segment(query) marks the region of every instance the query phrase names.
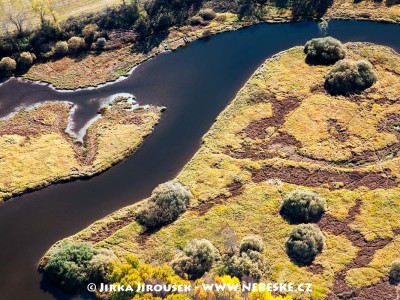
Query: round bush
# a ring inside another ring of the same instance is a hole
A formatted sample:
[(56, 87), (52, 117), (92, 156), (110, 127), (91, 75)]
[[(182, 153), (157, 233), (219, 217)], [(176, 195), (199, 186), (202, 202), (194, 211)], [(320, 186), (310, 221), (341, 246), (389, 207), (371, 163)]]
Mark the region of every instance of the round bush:
[(55, 53), (59, 56), (63, 56), (67, 54), (68, 54), (69, 49), (68, 44), (66, 41), (60, 41), (56, 43), (55, 48)]
[(346, 95), (354, 93), (358, 93), (370, 87), (375, 83), (377, 79), (377, 75), (373, 69), (373, 66), (369, 62), (364, 60), (356, 61), (346, 59), (338, 62), (333, 67), (329, 72), (326, 77), (325, 84), (325, 88), (330, 94), (335, 95)]
[(16, 61), (13, 59), (9, 57), (3, 57), (0, 61), (0, 72), (4, 75), (6, 75), (11, 72), (15, 70), (16, 68)]
[(302, 264), (306, 265), (311, 263), (318, 254), (322, 252), (324, 245), (324, 237), (320, 229), (316, 225), (310, 224), (301, 224), (292, 230), (288, 239), (286, 243), (286, 251), (290, 258), (296, 262)]
[(54, 253), (50, 258), (44, 269), (47, 276), (52, 283), (60, 287), (67, 292), (76, 292), (87, 280), (89, 276), (88, 271), (88, 267), (89, 263), (98, 252), (90, 243), (85, 243), (74, 243), (64, 246)]
[(311, 63), (328, 65), (337, 62), (337, 61), (345, 58), (346, 54), (344, 47), (340, 41), (331, 37), (325, 37), (323, 38), (316, 38), (309, 41), (305, 44), (304, 52), (307, 56), (306, 57), (306, 61)]
[(35, 55), (29, 52), (22, 52), (19, 56), (18, 62), (22, 68), (29, 68), (33, 63), (36, 57)]
[(114, 253), (114, 252), (108, 249), (100, 248), (102, 249), (98, 249), (97, 254), (89, 261), (87, 269), (89, 276), (89, 281), (96, 283), (102, 283), (109, 282), (110, 278), (113, 268), (113, 262), (117, 260), (117, 258)]
[(99, 38), (98, 40), (97, 38), (96, 44), (96, 48), (99, 49), (103, 49), (106, 45), (106, 39), (104, 38)]
[(391, 268), (389, 272), (389, 282), (392, 284), (396, 285), (400, 283), (400, 262), (399, 260), (393, 262)]
[(192, 17), (191, 17), (189, 21), (191, 26), (203, 25), (203, 19), (199, 16), (194, 16)]
[(156, 228), (170, 223), (174, 221), (186, 210), (192, 196), (192, 194), (183, 186), (178, 182), (171, 181), (159, 185), (153, 192), (146, 206), (138, 213), (137, 220), (139, 223), (149, 228)]
[(172, 268), (174, 269), (177, 274), (183, 277), (187, 274), (189, 279), (195, 279), (199, 278), (204, 275), (204, 273), (210, 270), (214, 262), (219, 259), (219, 253), (218, 251), (209, 240), (203, 239), (198, 240), (192, 240), (188, 242), (184, 249), (182, 253), (179, 253), (171, 263)]
[(264, 251), (264, 244), (260, 236), (251, 235), (243, 238), (240, 245), (240, 253), (244, 252), (246, 253), (250, 251), (260, 252), (260, 253)]
[(326, 210), (326, 203), (325, 199), (316, 193), (306, 190), (302, 190), (298, 189), (291, 192), (284, 197), (283, 202), (280, 213), (283, 217), (291, 223), (305, 223), (318, 220)]
[(216, 15), (216, 13), (211, 9), (204, 9), (200, 11), (199, 14), (203, 19), (204, 20), (209, 21), (215, 19)]
[(68, 47), (71, 52), (78, 53), (83, 50), (86, 46), (85, 40), (83, 38), (79, 37), (71, 37), (68, 41)]

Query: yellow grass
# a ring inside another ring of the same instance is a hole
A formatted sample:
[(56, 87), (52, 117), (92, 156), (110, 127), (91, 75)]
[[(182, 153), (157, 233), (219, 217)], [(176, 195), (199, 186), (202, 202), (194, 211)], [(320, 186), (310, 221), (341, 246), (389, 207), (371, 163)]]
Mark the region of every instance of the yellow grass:
[[(311, 189), (326, 198), (328, 203), (328, 214), (343, 222), (357, 200), (361, 201), (360, 211), (348, 226), (358, 231), (369, 241), (378, 238), (393, 238), (395, 229), (400, 228), (399, 218), (400, 206), (396, 201), (400, 195), (400, 190), (397, 186), (390, 189), (371, 189), (362, 186), (353, 190), (344, 189), (342, 184), (304, 187), (300, 179), (298, 185), (286, 183), (276, 178), (268, 178), (260, 182), (254, 182), (253, 173), (263, 167), (274, 166), (283, 170), (289, 166), (302, 167), (307, 170), (316, 172), (322, 170), (341, 172), (377, 172), (386, 168), (391, 175), (399, 178), (399, 158), (381, 158), (359, 165), (336, 163), (336, 157), (347, 160), (351, 151), (371, 150), (376, 151), (396, 141), (394, 134), (377, 130), (378, 123), (388, 114), (398, 111), (398, 105), (383, 101), (395, 96), (400, 77), (393, 69), (398, 68), (399, 56), (389, 48), (368, 44), (347, 44), (348, 57), (369, 59), (373, 63), (379, 75), (379, 80), (372, 88), (361, 94), (359, 100), (330, 96), (319, 88), (330, 66), (308, 66), (300, 46), (281, 53), (266, 61), (249, 80), (233, 101), (221, 114), (213, 126), (203, 139), (204, 142), (198, 152), (176, 178), (191, 190), (195, 198), (190, 209), (175, 222), (150, 235), (144, 243), (137, 237), (145, 230), (138, 223), (132, 222), (96, 244), (111, 249), (122, 259), (127, 253), (133, 253), (143, 260), (155, 264), (168, 263), (179, 250), (191, 239), (206, 238), (222, 251), (226, 240), (224, 231), (229, 228), (234, 230), (238, 240), (249, 234), (259, 234), (266, 243), (266, 250), (263, 254), (268, 264), (264, 280), (280, 282), (310, 282), (314, 285), (312, 294), (292, 294), (297, 299), (325, 299), (331, 290), (335, 274), (346, 268), (361, 250), (342, 234), (338, 235), (325, 231), (326, 243), (324, 250), (313, 263), (322, 267), (322, 273), (315, 273), (290, 261), (285, 252), (285, 241), (294, 225), (290, 225), (278, 215), (283, 195), (298, 187)], [(351, 287), (364, 287), (379, 282), (386, 275), (391, 262), (399, 255), (398, 236), (383, 249), (377, 251), (371, 263), (347, 271), (346, 282)], [(244, 153), (250, 149), (259, 149), (263, 143), (269, 143), (275, 135), (283, 132), (290, 133), (301, 144), (295, 148), (296, 155), (289, 155), (282, 145), (277, 144), (278, 152), (276, 157), (262, 159), (233, 157), (230, 152)], [(245, 132), (246, 127), (254, 121), (261, 121), (274, 115), (273, 103), (287, 101), (293, 97), (302, 103), (286, 116), (279, 128), (271, 127), (258, 129), (265, 132), (265, 137), (250, 138)], [(73, 241), (85, 240), (102, 231), (105, 225), (135, 213), (143, 203), (139, 203), (116, 212), (79, 233), (56, 244), (47, 254), (51, 254), (58, 246)], [(340, 143), (328, 129), (327, 119), (335, 118), (345, 127), (348, 138)], [(201, 213), (202, 204), (211, 202), (218, 197), (222, 202)], [(243, 186), (239, 193), (233, 196), (229, 186), (239, 181)]]
[[(53, 0), (55, 12), (60, 16), (60, 20), (66, 19), (69, 17), (78, 15), (86, 13), (95, 12), (100, 10), (106, 7), (122, 3), (121, 0), (63, 0)], [(6, 17), (4, 10), (7, 12), (9, 11), (20, 10), (25, 11), (27, 15), (28, 25), (35, 26), (39, 24), (40, 20), (36, 13), (32, 10), (31, 1), (29, 0), (0, 0), (0, 5), (5, 8), (0, 10), (0, 19), (5, 19)]]
[[(135, 150), (158, 122), (160, 115), (160, 109), (152, 106), (149, 109), (129, 112), (114, 108), (107, 110), (102, 117), (93, 123), (89, 128), (86, 140), (86, 145), (80, 145), (64, 132), (66, 128), (68, 115), (71, 107), (69, 104), (56, 102), (57, 103), (46, 103), (32, 110), (22, 110), (9, 120), (0, 121), (0, 201), (13, 195), (19, 194), (29, 189), (37, 189), (55, 182), (85, 176), (90, 176), (105, 170), (123, 159)], [(142, 120), (137, 124), (123, 120), (130, 115), (137, 116)]]

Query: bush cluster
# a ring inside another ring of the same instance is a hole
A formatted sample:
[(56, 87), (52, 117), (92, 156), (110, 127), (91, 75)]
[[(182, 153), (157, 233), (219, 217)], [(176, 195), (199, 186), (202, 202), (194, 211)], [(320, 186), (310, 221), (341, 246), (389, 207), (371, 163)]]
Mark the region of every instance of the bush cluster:
[(49, 259), (44, 269), (46, 275), (53, 284), (60, 287), (65, 291), (71, 293), (75, 293), (88, 282), (93, 282), (97, 283), (102, 282), (107, 282), (108, 278), (112, 270), (112, 261), (116, 258), (112, 251), (105, 249), (95, 249), (91, 243), (79, 242), (81, 243), (72, 243), (62, 247), (53, 254)]
[(159, 185), (153, 192), (148, 202), (142, 210), (138, 212), (137, 221), (142, 225), (150, 229), (153, 229), (170, 223), (176, 220), (186, 209), (193, 195), (183, 186), (179, 182), (171, 181)]
[(316, 38), (311, 40), (307, 42), (304, 49), (304, 53), (306, 54), (306, 61), (310, 63), (321, 64), (327, 65), (332, 64), (340, 60), (345, 58), (346, 54), (345, 48), (340, 41), (331, 37), (326, 37), (322, 38)]
[(242, 279), (246, 276), (258, 280), (263, 276), (264, 270), (264, 261), (261, 254), (264, 250), (264, 243), (260, 236), (251, 235), (243, 238), (240, 244), (239, 251), (238, 253), (231, 255), (231, 253), (227, 253), (223, 258), (222, 263), (222, 272), (238, 278)]
[(389, 272), (389, 279), (390, 283), (396, 285), (400, 283), (400, 260), (398, 260), (393, 262), (391, 268)]
[(301, 224), (292, 230), (286, 243), (286, 251), (289, 256), (295, 263), (307, 265), (310, 264), (319, 253), (321, 253), (324, 247), (324, 237), (322, 232), (316, 225), (312, 224)]
[(199, 278), (204, 275), (204, 273), (209, 271), (215, 261), (219, 259), (219, 253), (218, 251), (209, 240), (203, 239), (198, 240), (193, 240), (189, 241), (185, 247), (182, 252), (175, 256), (174, 260), (171, 262), (171, 266), (179, 276), (184, 277), (187, 275), (189, 279), (195, 279)]
[(370, 62), (364, 60), (356, 61), (345, 59), (344, 60), (338, 61), (329, 72), (326, 77), (325, 82), (325, 88), (330, 94), (335, 95), (347, 95), (361, 92), (366, 89), (370, 87), (375, 83), (377, 79), (377, 75), (372, 66)]
[(326, 200), (318, 194), (308, 190), (296, 189), (289, 193), (284, 197), (280, 212), (283, 218), (287, 220), (291, 223), (305, 223), (315, 221), (319, 219), (326, 210)]

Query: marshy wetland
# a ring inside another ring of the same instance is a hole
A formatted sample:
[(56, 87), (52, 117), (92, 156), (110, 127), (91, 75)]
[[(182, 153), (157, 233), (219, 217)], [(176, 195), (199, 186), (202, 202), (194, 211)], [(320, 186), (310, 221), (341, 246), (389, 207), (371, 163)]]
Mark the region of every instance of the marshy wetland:
[[(320, 220), (319, 225), (328, 237), (328, 250), (322, 254), (314, 268), (302, 269), (292, 266), (282, 254), (279, 245), (266, 245), (273, 248), (268, 259), (278, 262), (272, 273), (289, 266), (299, 280), (313, 275), (317, 288), (315, 294), (319, 297), (328, 294), (328, 282), (336, 282), (338, 287), (343, 287), (343, 282), (362, 291), (365, 283), (382, 277), (386, 268), (378, 256), (378, 267), (365, 270), (374, 262), (369, 249), (380, 249), (379, 255), (385, 256), (392, 251), (396, 229), (392, 216), (387, 215), (383, 225), (389, 228), (375, 228), (379, 215), (373, 203), (393, 197), (397, 186), (396, 174), (387, 174), (389, 168), (397, 166), (392, 160), (383, 160), (385, 173), (374, 169), (382, 164), (366, 153), (377, 150), (386, 156), (392, 152), (387, 149), (397, 137), (384, 128), (375, 132), (375, 125), (355, 119), (350, 128), (349, 138), (358, 151), (350, 153), (338, 144), (339, 161), (334, 160), (328, 148), (318, 142), (299, 145), (285, 138), (285, 133), (301, 141), (304, 130), (295, 125), (309, 111), (301, 105), (315, 105), (328, 99), (322, 95), (294, 94), (287, 111), (290, 115), (282, 125), (273, 120), (272, 115), (287, 112), (278, 104), (281, 96), (277, 83), (257, 79), (255, 75), (218, 120), (211, 131), (203, 139), (205, 144), (190, 163), (185, 166), (199, 148), (203, 136), (223, 109), (235, 96), (251, 75), (268, 57), (297, 45), (302, 45), (311, 38), (319, 35), (317, 23), (308, 22), (295, 24), (261, 25), (216, 36), (210, 40), (194, 42), (185, 49), (159, 56), (138, 67), (128, 79), (97, 89), (62, 93), (45, 86), (11, 80), (0, 87), (2, 99), (6, 99), (3, 114), (9, 113), (14, 107), (39, 101), (60, 100), (78, 103), (82, 115), (77, 114), (76, 124), (84, 124), (98, 111), (98, 100), (121, 92), (134, 94), (140, 103), (167, 107), (156, 130), (131, 157), (97, 177), (54, 186), (13, 199), (0, 207), (0, 235), (4, 243), (1, 250), (1, 295), (8, 299), (62, 299), (66, 297), (58, 290), (50, 287), (36, 270), (39, 259), (53, 243), (84, 228), (91, 223), (124, 206), (132, 204), (149, 196), (154, 187), (178, 175), (179, 180), (190, 187), (197, 201), (181, 220), (144, 240), (129, 239), (131, 244), (122, 247), (140, 251), (153, 245), (156, 250), (147, 260), (168, 259), (173, 253), (165, 253), (178, 244), (183, 245), (188, 238), (203, 235), (212, 240), (212, 232), (197, 232), (190, 230), (192, 225), (201, 230), (220, 226), (219, 219), (229, 220), (229, 211), (238, 211), (231, 215), (245, 221), (246, 214), (259, 208), (254, 195), (267, 195), (276, 200), (280, 197), (279, 189), (286, 191), (298, 184), (317, 189), (330, 201), (342, 203)], [(344, 21), (331, 21), (329, 25), (329, 34), (345, 42), (370, 42), (391, 47), (398, 51), (400, 44), (394, 37), (399, 35), (399, 25)], [(318, 94), (318, 80), (328, 68), (306, 66), (301, 48), (294, 48), (277, 56), (266, 64), (285, 80), (290, 80), (281, 69), (290, 69), (285, 60), (298, 64), (296, 70), (309, 68)], [(277, 103), (259, 101), (250, 109), (239, 105), (248, 86), (271, 85)], [(352, 56), (385, 61), (398, 60), (389, 49), (362, 44), (347, 44)], [(308, 172), (316, 166), (326, 171), (320, 173), (321, 178), (332, 178), (335, 172), (351, 173), (347, 182), (342, 178), (331, 182), (314, 180)], [(258, 127), (279, 127), (280, 134), (272, 145), (283, 144), (284, 148), (262, 146), (267, 133)], [(263, 234), (262, 219), (273, 212), (278, 201), (270, 201), (263, 206), (264, 215), (253, 218), (257, 229)], [(356, 136), (359, 126), (368, 128), (365, 138), (385, 136), (383, 144), (366, 144)], [(131, 228), (123, 229), (112, 244), (124, 243), (124, 233), (140, 232), (140, 228), (132, 223)], [(271, 234), (284, 237), (289, 227), (279, 219), (277, 232), (265, 232), (265, 239)], [(98, 236), (95, 230), (83, 233), (92, 243), (116, 236)], [(218, 128), (225, 125), (224, 118), (235, 123), (228, 138)], [(297, 168), (300, 164), (302, 169), (296, 178), (286, 178), (285, 168)], [(363, 171), (353, 170), (354, 158), (363, 155)], [(378, 98), (379, 91), (371, 92), (368, 97), (375, 100), (384, 99), (394, 91), (387, 90), (384, 96)], [(310, 89), (308, 78), (304, 77), (295, 84), (305, 84), (301, 92), (308, 93)], [(269, 178), (282, 178), (283, 187), (265, 182)], [(338, 107), (335, 118), (342, 122), (349, 119)], [(373, 177), (370, 181), (357, 185), (362, 179), (362, 172)], [(394, 89), (396, 79), (385, 76), (390, 81), (384, 84)], [(353, 264), (350, 275), (345, 277), (341, 272)], [(353, 101), (345, 101), (349, 111), (355, 110)], [(237, 120), (228, 115), (236, 112), (238, 108), (240, 112)], [(383, 62), (379, 74), (389, 72)], [(366, 106), (362, 111), (367, 117), (372, 109)], [(332, 111), (326, 111), (319, 121), (324, 121)], [(237, 228), (238, 235), (244, 235), (246, 230)], [(361, 276), (365, 276), (364, 284), (356, 281)], [(308, 98), (300, 102), (294, 100), (299, 98)], [(382, 107), (390, 104), (377, 102)], [(375, 107), (376, 116), (381, 108)], [(315, 143), (323, 146), (316, 150)], [(85, 104), (92, 109), (85, 111)], [(364, 250), (368, 259), (363, 259)], [(213, 242), (219, 244), (217, 237)], [(256, 136), (261, 131), (263, 136)]]

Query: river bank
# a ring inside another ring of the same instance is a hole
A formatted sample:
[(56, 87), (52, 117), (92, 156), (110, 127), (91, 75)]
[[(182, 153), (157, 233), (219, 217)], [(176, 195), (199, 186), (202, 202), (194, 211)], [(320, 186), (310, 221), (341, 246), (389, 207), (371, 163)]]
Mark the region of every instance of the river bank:
[[(176, 177), (194, 196), (190, 209), (175, 222), (151, 233), (136, 222), (135, 217), (143, 202), (126, 207), (96, 222), (77, 234), (56, 243), (42, 259), (41, 266), (45, 264), (48, 256), (61, 246), (72, 242), (83, 241), (112, 250), (122, 261), (128, 253), (133, 253), (146, 262), (156, 264), (169, 263), (176, 253), (191, 239), (207, 238), (222, 252), (226, 241), (224, 231), (233, 230), (236, 241), (249, 234), (259, 234), (268, 244), (264, 257), (268, 264), (268, 280), (278, 279), (287, 282), (312, 282), (313, 294), (296, 294), (297, 299), (334, 299), (335, 295), (353, 293), (362, 300), (367, 296), (376, 298), (395, 295), (395, 289), (388, 282), (386, 275), (392, 261), (396, 259), (400, 224), (396, 220), (400, 207), (392, 204), (400, 193), (398, 185), (400, 177), (397, 155), (388, 156), (400, 141), (400, 136), (392, 127), (392, 120), (398, 120), (397, 88), (400, 84), (398, 65), (399, 54), (389, 48), (367, 43), (346, 43), (348, 59), (369, 59), (378, 73), (378, 82), (370, 89), (352, 97), (329, 96), (320, 85), (331, 66), (307, 65), (302, 47), (296, 47), (272, 56), (259, 68), (219, 117), (205, 136), (201, 147), (193, 158)], [(328, 211), (318, 223), (326, 238), (326, 248), (313, 264), (306, 267), (297, 265), (286, 256), (283, 245), (288, 234), (294, 225), (286, 223), (278, 213), (282, 196), (297, 188), (309, 189), (322, 195), (328, 202)], [(336, 120), (342, 129), (332, 129), (329, 120)], [(360, 165), (355, 162), (369, 159), (369, 165)]]
[[(58, 93), (45, 86), (16, 82), (2, 86), (0, 95), (3, 104), (10, 100), (10, 104), (35, 103), (44, 99), (58, 99), (84, 105), (87, 112), (87, 99), (106, 98), (111, 95), (123, 92), (134, 94), (143, 103), (169, 107), (160, 120), (160, 125), (143, 143), (132, 156), (105, 172), (88, 180), (78, 180), (64, 184), (54, 185), (36, 192), (25, 194), (0, 206), (0, 238), (5, 241), (0, 250), (1, 263), (0, 274), (0, 297), (8, 299), (70, 299), (71, 297), (50, 286), (36, 270), (41, 257), (54, 243), (83, 229), (92, 223), (123, 207), (130, 205), (148, 197), (155, 186), (176, 176), (199, 149), (202, 137), (210, 128), (219, 114), (235, 96), (239, 90), (265, 59), (285, 49), (302, 44), (319, 34), (317, 23), (305, 22), (300, 23), (254, 26), (238, 31), (221, 34), (206, 42), (198, 41), (167, 55), (161, 55), (139, 66), (128, 79), (99, 89), (65, 93)], [(400, 45), (398, 40), (399, 26), (366, 22), (355, 22), (335, 21), (330, 23), (328, 33), (345, 41), (367, 41), (390, 46), (399, 51)]]
[[(228, 12), (218, 13), (214, 19), (205, 25), (174, 27), (165, 33), (147, 37), (145, 41), (135, 42), (124, 37), (129, 35), (129, 31), (116, 32), (110, 36), (110, 43), (120, 45), (117, 49), (100, 52), (89, 52), (77, 57), (65, 57), (61, 59), (34, 65), (23, 77), (31, 80), (48, 83), (58, 89), (75, 90), (81, 88), (92, 87), (115, 81), (122, 77), (127, 76), (134, 67), (168, 50), (175, 50), (186, 45), (195, 40), (203, 38), (208, 38), (219, 33), (237, 30), (254, 25), (264, 23), (282, 23), (302, 21), (303, 19), (294, 19), (293, 12), (289, 8), (272, 6), (267, 8), (262, 16), (242, 19), (236, 14)], [(335, 0), (321, 18), (325, 21), (334, 20), (364, 20), (389, 23), (400, 23), (400, 4), (387, 5), (384, 1), (380, 3), (367, 1), (362, 1), (358, 3), (348, 0)]]

